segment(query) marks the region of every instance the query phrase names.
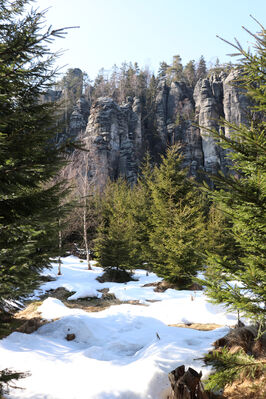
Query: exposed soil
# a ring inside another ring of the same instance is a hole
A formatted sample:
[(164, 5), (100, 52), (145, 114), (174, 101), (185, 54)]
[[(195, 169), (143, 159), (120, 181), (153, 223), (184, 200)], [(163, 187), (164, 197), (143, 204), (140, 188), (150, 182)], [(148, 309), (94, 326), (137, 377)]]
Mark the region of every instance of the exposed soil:
[(59, 288), (52, 290), (47, 291), (45, 295), (41, 297), (44, 299), (51, 297), (56, 298), (62, 301), (64, 305), (70, 308), (78, 308), (84, 310), (88, 312), (97, 312), (105, 309), (113, 305), (117, 305), (123, 303), (117, 299), (114, 294), (109, 293), (109, 289), (105, 288), (98, 291), (103, 293), (101, 298), (91, 297), (93, 298), (83, 298), (75, 300), (68, 301), (67, 298), (71, 296), (74, 292), (69, 291), (62, 287)]

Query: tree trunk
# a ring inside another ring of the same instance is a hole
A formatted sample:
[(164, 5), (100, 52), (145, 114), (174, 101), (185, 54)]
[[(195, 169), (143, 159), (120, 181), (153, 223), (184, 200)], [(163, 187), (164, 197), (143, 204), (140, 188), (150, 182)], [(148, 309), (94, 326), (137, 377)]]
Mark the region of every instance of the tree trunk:
[(183, 365), (170, 372), (168, 375), (171, 385), (171, 390), (172, 390), (168, 399), (208, 399), (208, 395), (204, 390), (200, 380), (203, 373), (197, 373), (194, 369), (190, 368), (185, 372), (185, 366)]
[(61, 228), (60, 218), (58, 222), (59, 226), (58, 239), (59, 240), (58, 243), (59, 252), (58, 267), (58, 275), (62, 275), (61, 270), (61, 266), (62, 262), (61, 260), (62, 244), (62, 232), (60, 226)]
[(91, 270), (90, 259), (90, 254), (88, 245), (87, 232), (86, 214), (87, 207), (86, 204), (87, 201), (85, 199), (85, 203), (83, 215), (83, 229), (84, 239), (86, 254), (87, 263), (88, 267), (88, 270)]
[(87, 196), (88, 176), (88, 154), (86, 154), (86, 168), (85, 172), (84, 189), (84, 199), (83, 218), (83, 233), (84, 241), (85, 245), (86, 255), (88, 270), (91, 270), (90, 260), (90, 256), (88, 244), (87, 231), (87, 223), (86, 219), (87, 213)]

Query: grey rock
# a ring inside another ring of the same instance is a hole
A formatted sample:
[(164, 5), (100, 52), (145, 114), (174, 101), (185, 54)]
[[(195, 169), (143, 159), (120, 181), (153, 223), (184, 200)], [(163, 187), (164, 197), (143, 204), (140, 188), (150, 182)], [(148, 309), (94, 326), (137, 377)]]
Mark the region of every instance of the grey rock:
[[(125, 177), (131, 184), (135, 183), (137, 179), (139, 163), (141, 158), (142, 140), (141, 115), (141, 108), (139, 100), (129, 98), (127, 103), (120, 106), (111, 98), (107, 97), (102, 97), (97, 99), (91, 110), (86, 129), (81, 134), (82, 141), (87, 154), (87, 159), (82, 151), (75, 151), (72, 164), (67, 168), (73, 170), (68, 175), (75, 176), (79, 181), (79, 173), (84, 173), (86, 168), (81, 165), (88, 161), (88, 177), (90, 181), (95, 183), (100, 188), (104, 186), (109, 178), (114, 180), (120, 176)], [(75, 125), (74, 129), (78, 129), (78, 124), (81, 123), (81, 128), (85, 127), (80, 119), (80, 113), (75, 109), (72, 114)]]
[[(156, 124), (156, 132), (147, 134), (144, 121), (146, 117), (143, 113), (140, 99), (129, 97), (122, 105), (118, 105), (111, 97), (100, 97), (92, 106), (83, 96), (73, 108), (67, 133), (67, 137), (77, 138), (83, 142), (86, 152), (76, 151), (71, 155), (72, 163), (66, 169), (65, 175), (79, 181), (84, 175), (88, 164), (88, 178), (91, 183), (103, 188), (108, 178), (115, 179), (123, 175), (132, 185), (136, 182), (142, 158), (147, 147), (155, 160), (160, 160), (160, 155), (165, 153), (167, 146), (179, 143), (183, 154), (183, 166), (188, 168), (188, 174), (198, 177), (200, 171), (216, 174), (219, 170), (228, 173), (228, 162), (225, 151), (221, 149), (212, 136), (209, 131), (219, 129), (219, 118), (226, 118), (229, 122), (246, 123), (246, 112), (249, 102), (244, 92), (237, 85), (232, 85), (232, 80), (239, 75), (234, 71), (227, 76), (225, 73), (213, 74), (209, 77), (198, 81), (193, 92), (184, 82), (175, 82), (168, 86), (166, 81), (162, 79), (158, 85), (155, 101), (154, 117)], [(225, 134), (230, 135), (230, 131), (226, 129)]]

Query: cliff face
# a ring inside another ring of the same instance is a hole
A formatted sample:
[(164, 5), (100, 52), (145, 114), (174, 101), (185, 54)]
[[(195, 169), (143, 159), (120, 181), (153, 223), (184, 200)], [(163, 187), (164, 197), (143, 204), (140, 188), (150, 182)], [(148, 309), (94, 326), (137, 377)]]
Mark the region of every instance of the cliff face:
[[(230, 84), (236, 76), (234, 71), (227, 76), (223, 73), (199, 80), (193, 92), (184, 82), (173, 82), (170, 87), (163, 80), (158, 85), (153, 114), (156, 129), (148, 138), (145, 126), (145, 119), (148, 114), (144, 115), (139, 98), (128, 98), (126, 103), (119, 105), (111, 98), (107, 97), (98, 98), (92, 106), (82, 97), (78, 102), (71, 113), (67, 136), (73, 138), (78, 137), (83, 143), (86, 150), (86, 156), (81, 151), (75, 151), (72, 155), (73, 162), (69, 165), (67, 175), (78, 178), (86, 169), (89, 180), (100, 186), (104, 185), (108, 178), (115, 179), (120, 175), (124, 176), (132, 185), (137, 179), (138, 171), (143, 155), (147, 150), (153, 155), (154, 159), (158, 159), (160, 154), (164, 153), (168, 145), (180, 143), (182, 147), (184, 158), (184, 166), (189, 168), (190, 174), (196, 175), (199, 170), (216, 173), (220, 170), (227, 173), (227, 163), (224, 152), (215, 142), (209, 133), (207, 129), (218, 129), (218, 118), (224, 118), (230, 122), (245, 123), (245, 110), (248, 104), (247, 98), (239, 88)], [(227, 130), (225, 134), (231, 134)]]
[(106, 97), (98, 99), (92, 108), (87, 127), (83, 138), (85, 143), (85, 147), (88, 151), (90, 177), (93, 178), (101, 184), (105, 183), (108, 177), (115, 179), (120, 175), (125, 177), (131, 183), (135, 183), (139, 164), (141, 158), (142, 144), (141, 111), (138, 99), (129, 98), (127, 103), (120, 106), (115, 103), (113, 99)]

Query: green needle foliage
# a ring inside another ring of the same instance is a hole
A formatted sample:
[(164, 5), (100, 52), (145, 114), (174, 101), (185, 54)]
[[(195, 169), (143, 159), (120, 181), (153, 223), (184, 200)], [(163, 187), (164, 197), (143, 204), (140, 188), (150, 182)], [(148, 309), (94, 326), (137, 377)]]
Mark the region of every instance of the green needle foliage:
[(64, 30), (45, 29), (43, 25), (44, 13), (33, 10), (27, 13), (23, 10), (32, 2), (28, 0), (18, 0), (14, 1), (0, 0), (0, 163), (0, 310), (4, 299), (15, 299), (33, 289), (36, 285), (40, 271), (49, 265), (49, 258), (56, 254), (57, 243), (58, 219), (64, 213), (60, 203), (64, 193), (61, 184), (52, 183), (54, 178), (64, 163), (61, 151), (52, 144), (55, 133), (54, 105), (49, 104), (41, 104), (38, 100), (53, 82), (55, 72), (52, 67), (55, 57), (49, 50), (49, 45), (55, 37), (62, 37)]
[(253, 379), (258, 378), (266, 372), (266, 362), (264, 361), (257, 360), (253, 357), (247, 354), (242, 350), (235, 353), (230, 353), (227, 348), (223, 348), (218, 351), (214, 351), (206, 355), (204, 358), (206, 365), (212, 365), (215, 369), (215, 373), (211, 374), (208, 378), (205, 388), (211, 390), (223, 389), (227, 384), (232, 384), (235, 380)]
[(121, 178), (114, 182), (109, 182), (101, 199), (100, 205), (102, 217), (102, 222), (98, 228), (97, 235), (94, 243), (97, 256), (100, 263), (103, 267), (134, 269), (138, 267), (143, 267), (143, 263), (147, 265), (148, 256), (150, 221), (151, 198), (150, 195), (149, 182), (151, 174), (150, 160), (148, 156), (143, 164), (142, 175), (135, 186), (131, 187)]
[(96, 238), (94, 242), (94, 247), (96, 255), (100, 265), (105, 268), (130, 269), (136, 268), (137, 263), (136, 254), (137, 249), (135, 224), (131, 212), (131, 189), (122, 177), (115, 182), (109, 182), (105, 190), (104, 195), (101, 200), (102, 214), (102, 221), (98, 228)]
[(201, 247), (203, 243), (204, 231), (204, 221), (202, 209), (201, 196), (196, 188), (193, 180), (187, 177), (187, 171), (181, 168), (182, 158), (179, 153), (179, 149), (176, 145), (168, 149), (166, 156), (162, 158), (162, 164), (154, 169), (153, 178), (150, 182), (151, 198), (152, 198), (151, 213), (150, 248), (151, 249), (150, 256), (154, 271), (160, 276), (173, 283), (177, 283), (180, 287), (185, 287), (192, 282), (192, 278), (202, 266)]
[[(5, 369), (0, 372), (0, 395), (7, 394), (8, 394), (9, 390), (9, 388), (19, 388), (15, 385), (15, 381), (19, 380), (20, 379), (28, 377), (30, 375), (29, 373), (17, 372), (12, 371), (8, 369)], [(1, 395), (0, 397), (1, 399)]]
[(224, 135), (222, 128), (219, 133), (213, 132), (222, 147), (228, 151), (228, 156), (232, 164), (233, 173), (228, 176), (211, 177), (215, 182), (217, 190), (209, 192), (211, 198), (219, 209), (225, 214), (231, 225), (232, 245), (237, 246), (239, 252), (237, 256), (232, 259), (233, 247), (227, 246), (222, 254), (215, 248), (209, 251), (207, 258), (208, 267), (211, 272), (211, 278), (204, 283), (207, 287), (207, 293), (214, 302), (226, 304), (230, 308), (238, 311), (260, 325), (258, 336), (262, 334), (265, 327), (266, 279), (266, 244), (265, 235), (266, 225), (265, 221), (266, 201), (266, 166), (265, 133), (265, 94), (266, 38), (265, 31), (263, 27), (260, 33), (252, 36), (255, 41), (255, 54), (244, 51), (238, 42), (234, 46), (242, 57), (238, 67), (239, 76), (235, 84), (240, 87), (250, 97), (252, 105), (249, 110), (249, 122), (247, 126), (230, 123), (224, 120), (223, 126), (229, 129), (230, 135)]

